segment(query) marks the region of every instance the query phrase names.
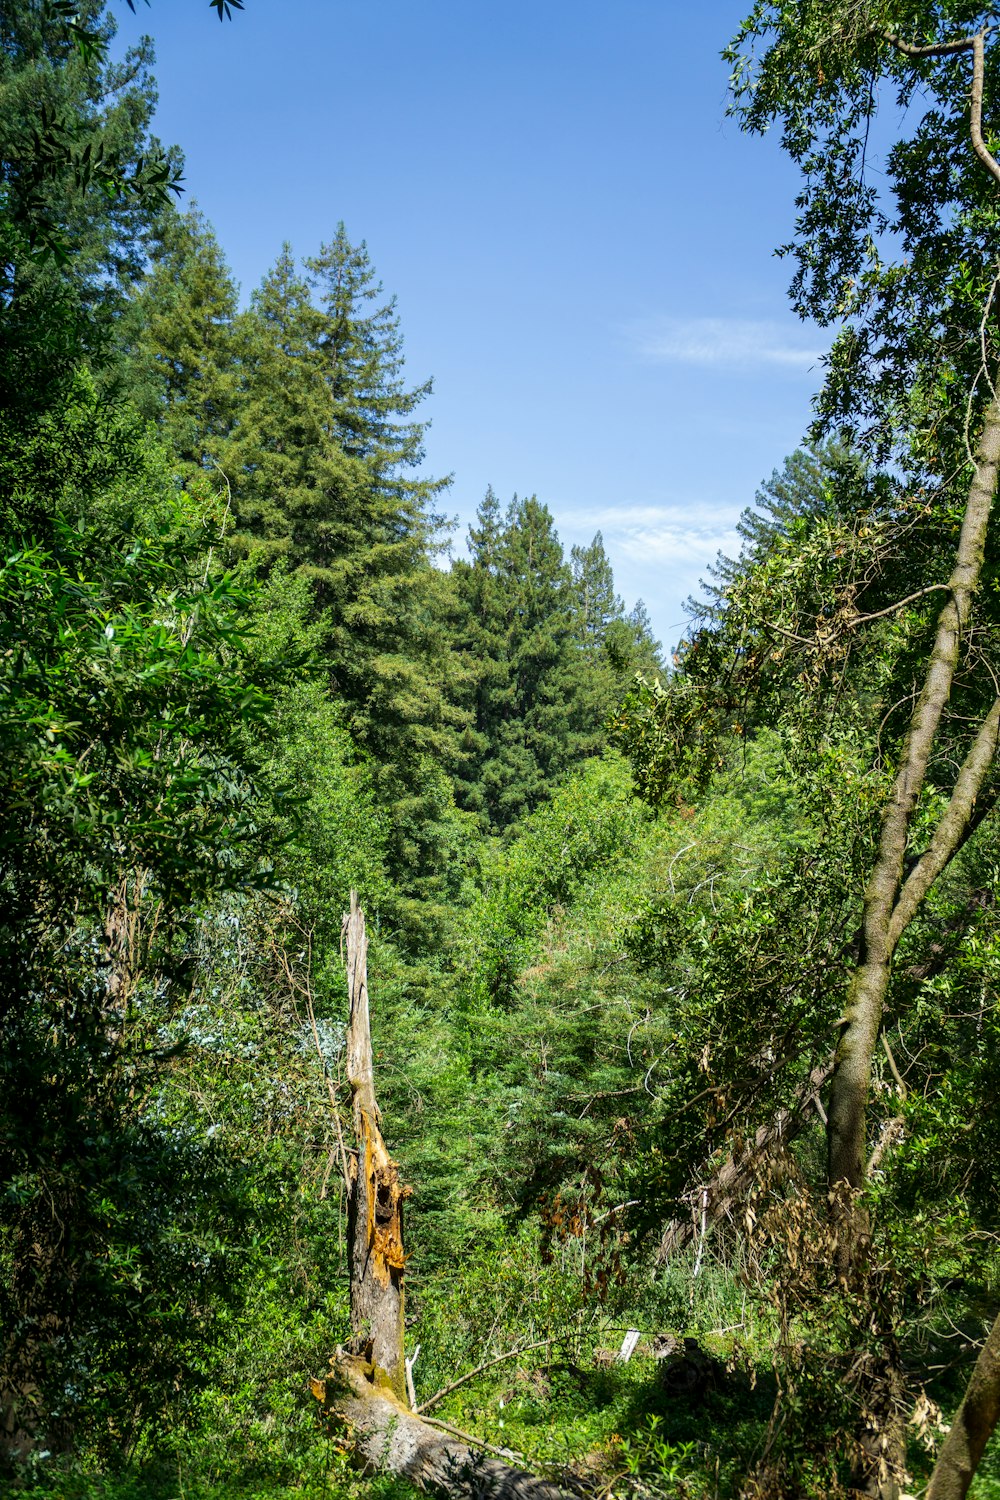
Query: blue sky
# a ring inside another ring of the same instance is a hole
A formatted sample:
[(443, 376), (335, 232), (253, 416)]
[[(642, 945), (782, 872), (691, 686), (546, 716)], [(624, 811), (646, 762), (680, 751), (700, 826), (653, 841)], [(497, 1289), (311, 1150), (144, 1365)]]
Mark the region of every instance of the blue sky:
[(299, 256), (313, 253), (342, 218), (352, 239), (364, 239), (387, 291), (397, 295), (412, 383), (433, 375), (427, 469), (455, 476), (444, 505), (457, 518), (456, 549), (488, 483), (503, 497), (534, 492), (549, 505), (566, 548), (601, 529), (626, 603), (641, 595), (666, 646), (683, 633), (683, 604), (719, 548), (732, 548), (734, 523), (760, 483), (798, 443), (809, 419), (825, 336), (796, 322), (784, 300), (789, 267), (773, 258), (773, 247), (790, 236), (796, 181), (773, 138), (746, 140), (725, 116), (726, 70), (718, 55), (749, 0), (692, 5), (678, 0), (460, 0), (254, 0), (222, 26), (202, 0), (155, 0), (135, 18), (117, 5), (121, 41), (148, 29), (156, 40), (160, 135), (185, 151), (187, 189), (213, 223), (246, 296), (288, 239)]

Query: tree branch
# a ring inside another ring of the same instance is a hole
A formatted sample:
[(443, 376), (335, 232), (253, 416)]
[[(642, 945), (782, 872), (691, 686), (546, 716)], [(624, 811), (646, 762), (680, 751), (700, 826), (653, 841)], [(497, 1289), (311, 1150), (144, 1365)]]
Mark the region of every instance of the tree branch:
[(986, 1445), (1000, 1417), (1000, 1318), (998, 1318), (983, 1345), (960, 1408), (952, 1420), (937, 1460), (926, 1494), (926, 1500), (961, 1500), (966, 1495)]
[(971, 51), (973, 55), (973, 72), (970, 101), (970, 132), (973, 148), (977, 156), (996, 180), (1000, 182), (1000, 164), (986, 146), (982, 132), (982, 114), (985, 62), (985, 38), (991, 28), (985, 27), (975, 35), (953, 41), (920, 46), (908, 43), (893, 33), (882, 33), (882, 38), (903, 55), (913, 58), (928, 58), (941, 57)]
[(973, 147), (980, 160), (995, 179), (1000, 182), (1000, 164), (988, 149), (983, 138), (982, 129), (982, 108), (984, 81), (984, 33), (980, 32), (974, 39), (973, 60), (973, 77), (971, 93), (970, 128)]
[(926, 849), (904, 883), (892, 911), (889, 927), (890, 952), (894, 950), (903, 932), (936, 879), (995, 805), (1000, 788), (992, 787), (983, 799), (979, 801), (985, 778), (997, 753), (1000, 736), (1000, 697), (992, 705), (961, 767), (949, 802)]
[(478, 1375), (498, 1364), (516, 1357), (525, 1352), (549, 1346), (555, 1341), (551, 1338), (519, 1346), (481, 1364), (441, 1389), (416, 1408), (418, 1414), (423, 1415), (446, 1396)]
[[(904, 55), (912, 58), (939, 57), (973, 50), (976, 39), (975, 35), (947, 42), (919, 45), (908, 43), (894, 33), (882, 32), (880, 37)], [(985, 27), (983, 32), (979, 34), (981, 38), (990, 29)]]
[[(880, 1033), (894, 947), (933, 881), (962, 841), (988, 763), (997, 748), (992, 709), (968, 755), (930, 851), (906, 881), (906, 900), (902, 896), (906, 846), (944, 711), (948, 702), (982, 572), (987, 532), (1000, 470), (1000, 399), (994, 397), (986, 409), (947, 599), (939, 615), (933, 648), (883, 816), (878, 852), (866, 886), (861, 959), (852, 976), (828, 1104), (828, 1179), (831, 1190), (845, 1180), (853, 1190), (863, 1186), (865, 1173), (865, 1123), (873, 1053)], [(837, 1245), (840, 1271), (845, 1275), (853, 1253), (850, 1234)], [(858, 1247), (865, 1239), (864, 1212), (852, 1216)]]

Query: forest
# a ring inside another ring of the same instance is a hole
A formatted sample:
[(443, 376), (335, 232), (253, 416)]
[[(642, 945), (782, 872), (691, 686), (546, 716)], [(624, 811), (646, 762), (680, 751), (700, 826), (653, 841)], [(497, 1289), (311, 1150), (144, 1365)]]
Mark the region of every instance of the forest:
[[(1000, 944), (1000, 522), (994, 505), (1000, 467), (1000, 24), (995, 8), (961, 0), (760, 0), (723, 50), (730, 117), (751, 136), (775, 129), (798, 177), (787, 257), (794, 312), (830, 332), (813, 425), (743, 511), (738, 556), (719, 556), (676, 649), (663, 651), (643, 606), (623, 606), (601, 534), (566, 551), (542, 499), (485, 493), (463, 555), (450, 547), (446, 483), (424, 469), (430, 383), (409, 382), (400, 316), (356, 228), (280, 258), (243, 299), (214, 230), (182, 187), (182, 154), (154, 138), (153, 43), (115, 53), (115, 0), (1, 0), (0, 37), (0, 1490), (27, 1500), (406, 1500), (421, 1490), (451, 1497), (739, 1500), (1000, 1496)], [(873, 172), (868, 140), (880, 106), (885, 158)], [(241, 0), (211, 0), (220, 22), (239, 27)]]

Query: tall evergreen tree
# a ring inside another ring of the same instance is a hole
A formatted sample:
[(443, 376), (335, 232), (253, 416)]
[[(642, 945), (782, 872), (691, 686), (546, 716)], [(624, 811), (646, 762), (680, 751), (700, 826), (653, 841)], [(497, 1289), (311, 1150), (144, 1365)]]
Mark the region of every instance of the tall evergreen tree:
[(107, 50), (115, 29), (101, 0), (85, 0), (76, 8), (9, 0), (0, 9), (0, 402), (5, 410), (28, 412), (59, 398), (59, 392), (81, 359), (101, 367), (113, 357), (112, 337), (132, 283), (140, 276), (148, 245), (178, 161), (166, 158), (147, 134), (155, 102), (148, 42), (111, 64)]
[(133, 304), (132, 317), (134, 329), (130, 386), (133, 400), (140, 410), (158, 424), (178, 470), (186, 478), (217, 462), (235, 423), (239, 397), (239, 379), (233, 328), (238, 306), (238, 291), (211, 226), (193, 204), (187, 213), (165, 215), (160, 242), (154, 251), (152, 268)]
[(448, 604), (442, 579), (431, 563), (439, 525), (433, 506), (444, 483), (411, 474), (421, 461), (424, 424), (411, 419), (430, 383), (408, 390), (403, 383), (401, 338), (393, 301), (383, 301), (364, 246), (353, 247), (342, 227), (301, 274), (287, 245), (238, 324), (236, 339), (243, 391), (238, 423), (220, 461), (232, 487), (236, 527), (233, 545), (266, 569), (279, 560), (309, 581), (322, 630), (322, 652), (334, 689), (345, 702), (349, 730), (374, 763), (378, 794), (391, 812), (391, 872), (407, 888), (449, 885), (458, 837), (448, 775), (454, 755), (454, 731), (447, 679), (450, 656), (443, 633)]
[(660, 643), (656, 640), (643, 602), (639, 600), (631, 612), (626, 614), (623, 601), (616, 592), (611, 564), (605, 551), (601, 532), (597, 532), (589, 547), (574, 546), (570, 551), (576, 607), (576, 631), (592, 668), (591, 690), (594, 721), (603, 725), (611, 713), (617, 708), (636, 675), (655, 677), (663, 673)]
[(464, 645), (472, 664), (459, 794), (461, 805), (476, 813), (484, 825), (508, 828), (549, 796), (559, 777), (582, 756), (598, 752), (603, 742), (601, 710), (595, 692), (599, 683), (580, 637), (575, 587), (549, 510), (534, 497), (513, 500), (501, 522), (496, 496), (489, 490), (470, 533), (471, 561), (455, 563), (456, 585), (467, 612)]
[(575, 545), (571, 548), (571, 568), (576, 601), (577, 625), (580, 640), (589, 653), (599, 652), (604, 643), (610, 624), (624, 616), (624, 604), (615, 591), (612, 567), (604, 548), (602, 532), (598, 531), (590, 545), (586, 547)]
[(228, 443), (222, 446), (220, 461), (232, 487), (236, 527), (233, 544), (238, 552), (251, 555), (265, 569), (281, 557), (292, 568), (329, 579), (335, 569), (348, 570), (356, 547), (356, 517), (366, 501), (366, 476), (361, 462), (346, 455), (337, 440), (316, 346), (316, 314), (310, 303), (308, 285), (299, 272), (287, 243), (235, 327), (234, 340), (241, 381), (238, 422)]

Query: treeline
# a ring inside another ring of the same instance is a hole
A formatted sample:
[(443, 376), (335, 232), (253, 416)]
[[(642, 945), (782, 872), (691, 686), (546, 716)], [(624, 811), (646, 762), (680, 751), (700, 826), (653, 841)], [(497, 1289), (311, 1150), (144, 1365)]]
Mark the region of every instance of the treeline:
[(502, 506), (489, 490), (469, 536), (471, 559), (440, 566), (450, 527), (438, 510), (449, 482), (421, 476), (425, 424), (418, 414), (432, 384), (406, 385), (397, 308), (377, 281), (364, 243), (352, 245), (341, 223), (330, 242), (299, 265), (287, 244), (243, 312), (213, 232), (196, 209), (163, 222), (151, 269), (127, 315), (136, 336), (123, 347), (124, 379), (139, 411), (157, 425), (178, 477), (190, 488), (224, 487), (228, 554), (258, 580), (286, 573), (308, 584), (309, 614), (318, 624), (318, 657), (353, 739), (370, 762), (380, 805), (391, 815), (391, 877), (423, 898), (446, 891), (458, 825), (445, 804), (474, 814), (482, 831), (503, 830), (546, 799), (566, 767), (604, 747), (604, 723), (637, 671), (663, 671), (642, 603), (626, 616), (600, 536), (566, 560), (549, 510), (534, 497)]

